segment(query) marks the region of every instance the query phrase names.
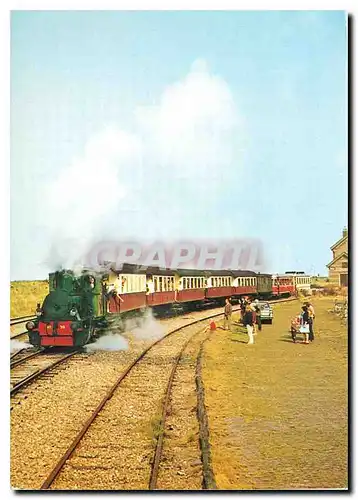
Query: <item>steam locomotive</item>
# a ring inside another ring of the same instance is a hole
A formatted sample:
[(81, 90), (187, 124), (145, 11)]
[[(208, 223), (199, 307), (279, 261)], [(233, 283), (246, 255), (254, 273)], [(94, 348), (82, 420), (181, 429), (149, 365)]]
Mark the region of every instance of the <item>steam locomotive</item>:
[(226, 297), (232, 297), (233, 303), (244, 296), (258, 297), (264, 299), (271, 297), (294, 294), (296, 289), (291, 278), (286, 276), (273, 278), (271, 274), (262, 274), (249, 271), (234, 270), (220, 271), (178, 270), (151, 268), (143, 268), (125, 263), (120, 270), (112, 268), (104, 273), (95, 273), (85, 269), (79, 276), (70, 270), (63, 270), (49, 274), (49, 292), (42, 305), (38, 305), (36, 319), (26, 324), (30, 344), (40, 347), (57, 346), (80, 347), (91, 341), (97, 333), (115, 321), (117, 326), (130, 315), (143, 315), (148, 307), (158, 311), (179, 307), (185, 310), (193, 310), (205, 304), (223, 305)]

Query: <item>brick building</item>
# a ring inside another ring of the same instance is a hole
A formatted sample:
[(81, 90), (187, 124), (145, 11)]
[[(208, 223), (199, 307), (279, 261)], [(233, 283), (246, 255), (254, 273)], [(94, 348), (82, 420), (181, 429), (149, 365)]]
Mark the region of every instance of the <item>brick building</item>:
[(342, 236), (331, 248), (333, 255), (333, 259), (327, 266), (329, 270), (329, 281), (339, 286), (348, 286), (348, 232), (347, 228), (343, 228)]

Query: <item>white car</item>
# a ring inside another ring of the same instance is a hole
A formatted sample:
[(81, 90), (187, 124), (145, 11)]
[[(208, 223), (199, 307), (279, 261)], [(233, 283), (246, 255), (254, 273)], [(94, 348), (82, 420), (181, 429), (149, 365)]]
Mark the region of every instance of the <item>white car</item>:
[(268, 321), (271, 325), (273, 321), (273, 310), (271, 306), (268, 302), (258, 302), (258, 304), (257, 304), (260, 309), (260, 313), (261, 321)]

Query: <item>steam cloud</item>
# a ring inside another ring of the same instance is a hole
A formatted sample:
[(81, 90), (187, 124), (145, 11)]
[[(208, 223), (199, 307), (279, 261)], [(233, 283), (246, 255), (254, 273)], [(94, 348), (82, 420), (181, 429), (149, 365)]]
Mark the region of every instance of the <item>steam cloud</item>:
[(10, 352), (12, 353), (19, 350), (23, 349), (27, 349), (32, 347), (31, 344), (14, 339), (10, 341)]
[(147, 309), (145, 314), (139, 321), (139, 326), (138, 324), (138, 320), (129, 320), (125, 322), (125, 330), (131, 332), (136, 339), (141, 340), (155, 340), (162, 337), (165, 333), (164, 327), (158, 322), (154, 319), (151, 309)]
[[(232, 196), (236, 199), (239, 182), (235, 183), (239, 170), (241, 148), (238, 130), (239, 123), (232, 94), (226, 82), (218, 76), (210, 74), (204, 61), (197, 61), (183, 80), (170, 86), (164, 91), (158, 105), (137, 108), (134, 112), (135, 121), (134, 132), (129, 132), (116, 125), (112, 125), (89, 139), (82, 156), (73, 160), (46, 189), (44, 194), (50, 240), (53, 244), (46, 263), (50, 269), (80, 265), (82, 257), (91, 245), (105, 238), (161, 238), (225, 236), (214, 232), (227, 230), (227, 235), (232, 236), (232, 228), (229, 222), (217, 225), (216, 200), (225, 194), (227, 200), (232, 188)], [(191, 217), (194, 209), (197, 217)], [(236, 231), (238, 221), (234, 221)]]
[(105, 351), (117, 351), (128, 350), (129, 346), (128, 342), (121, 334), (115, 334), (109, 333), (106, 335), (102, 336), (95, 342), (91, 344), (86, 345), (85, 348), (86, 352)]

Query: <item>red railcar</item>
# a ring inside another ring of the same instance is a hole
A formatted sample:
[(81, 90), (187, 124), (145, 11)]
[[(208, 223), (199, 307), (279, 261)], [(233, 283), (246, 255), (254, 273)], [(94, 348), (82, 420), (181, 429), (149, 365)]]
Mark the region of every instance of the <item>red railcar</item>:
[(286, 296), (295, 294), (295, 286), (293, 278), (291, 276), (281, 275), (274, 275), (272, 279), (272, 294), (275, 296), (280, 296), (284, 295)]

